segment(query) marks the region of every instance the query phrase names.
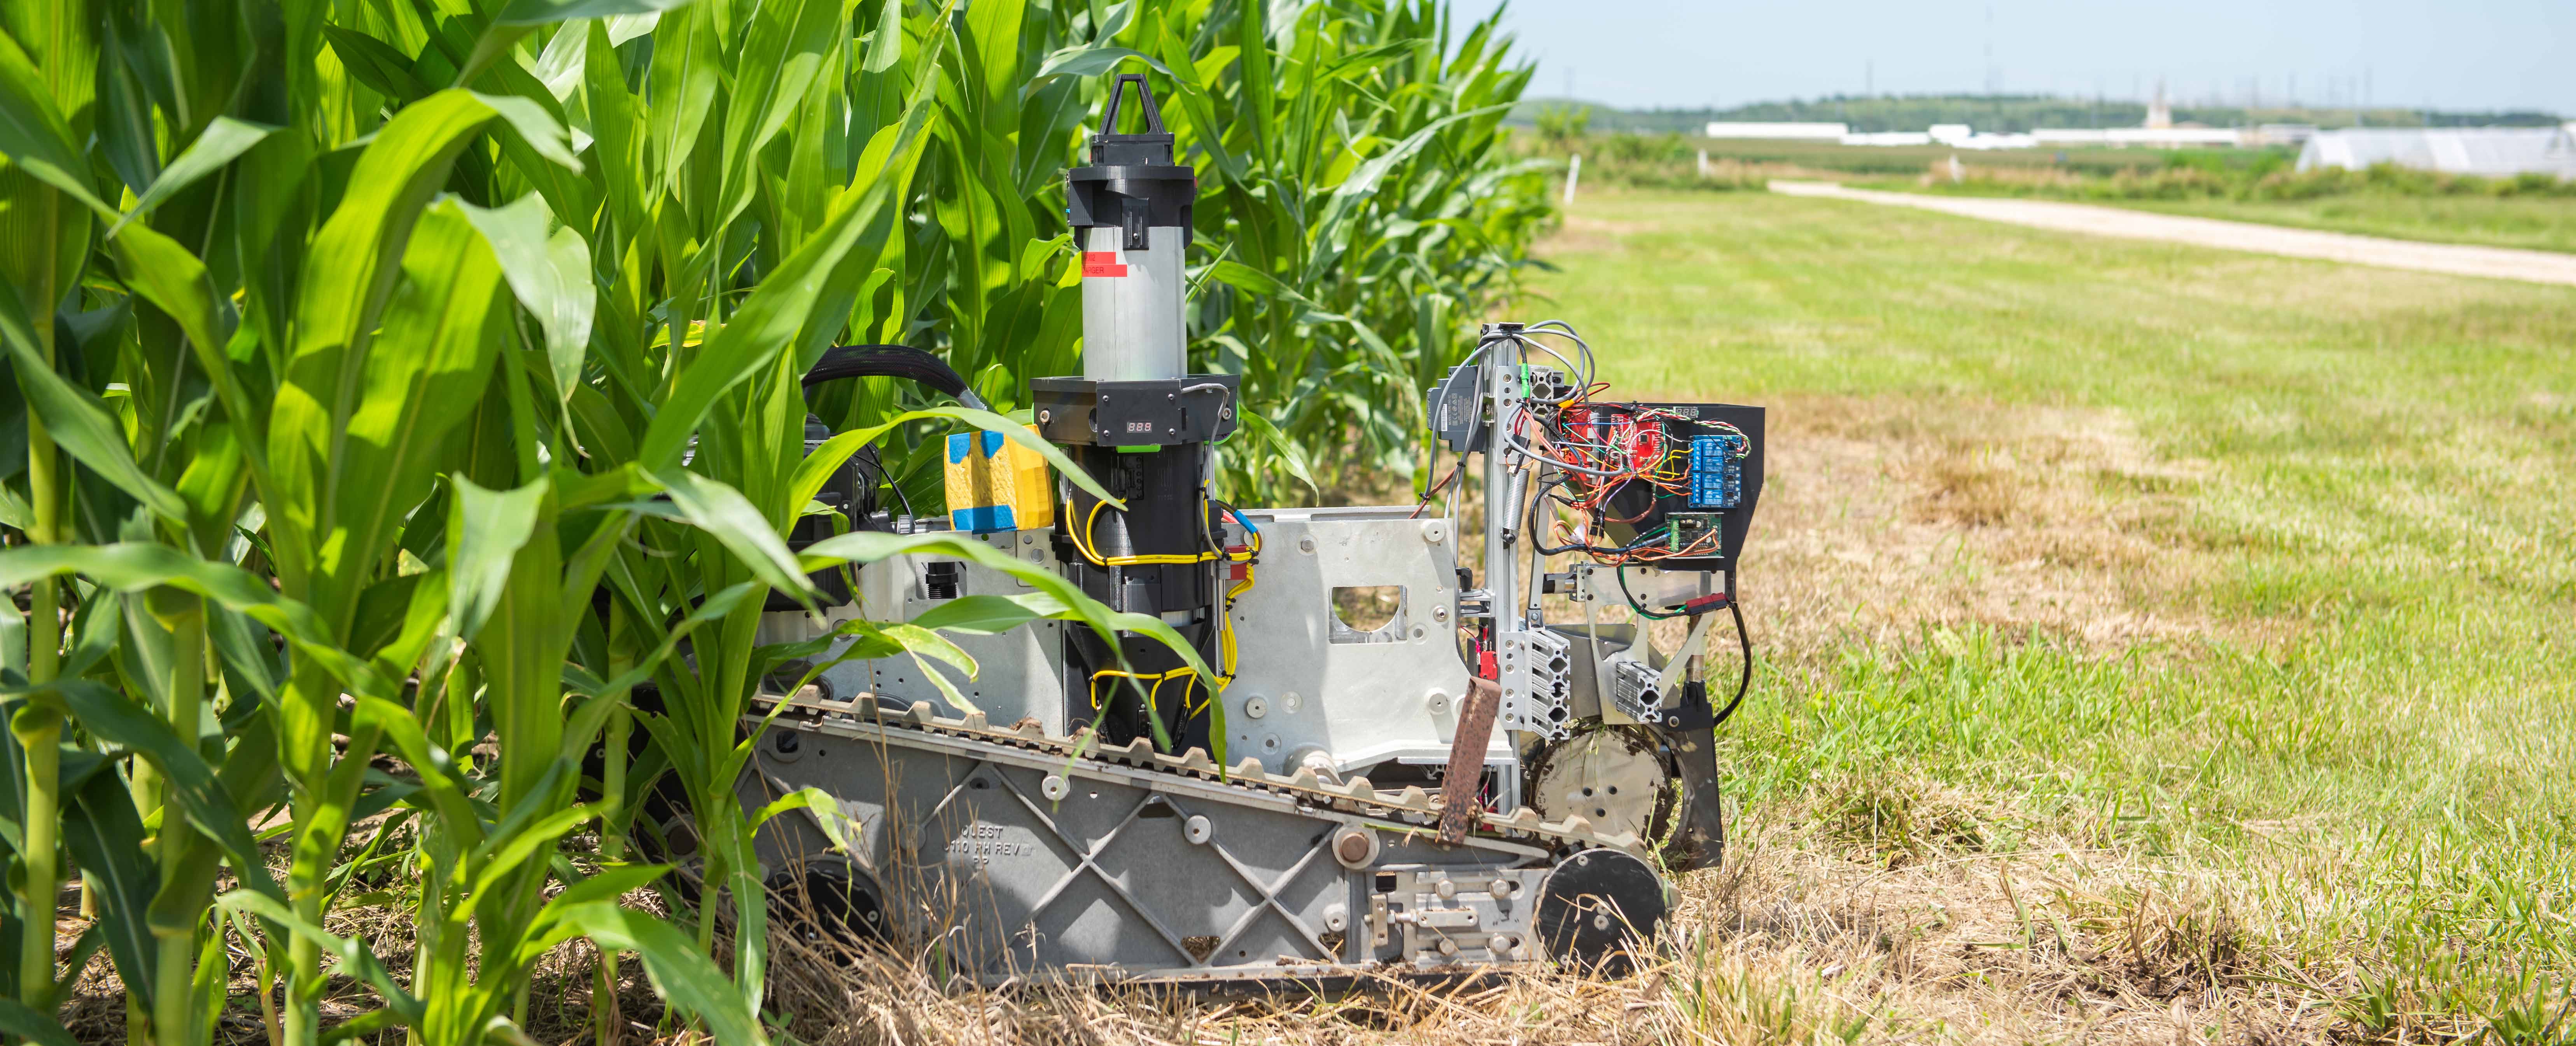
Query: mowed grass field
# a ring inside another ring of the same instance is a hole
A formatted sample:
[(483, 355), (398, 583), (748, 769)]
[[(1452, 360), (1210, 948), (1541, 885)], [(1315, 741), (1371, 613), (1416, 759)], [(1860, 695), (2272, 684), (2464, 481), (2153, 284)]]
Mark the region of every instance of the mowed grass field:
[(2569, 252), (2576, 252), (2576, 198), (2453, 196), (2405, 196), (2390, 194), (2356, 194), (2300, 201), (2120, 201), (2116, 205), (2165, 213), (2245, 221), (2412, 240)]
[(2298, 200), (2248, 199), (2155, 200), (2096, 196), (2046, 183), (1976, 179), (1954, 184), (1915, 178), (1875, 178), (1854, 183), (1860, 187), (1951, 195), (2032, 197), (2183, 215), (2409, 240), (2576, 253), (2576, 198), (2531, 195), (2497, 196), (2481, 193), (2422, 195), (2383, 191), (2366, 191)]
[(1542, 255), (1555, 266), (1513, 316), (1566, 318), (1587, 335), (1619, 393), (1769, 405), (1769, 479), (1740, 585), (1760, 650), (1755, 692), (1722, 737), (1737, 800), (1730, 867), (1691, 879), (1684, 918), (1698, 937), (1652, 987), (1681, 999), (1673, 1034), (1729, 1040), (2276, 1042), (2320, 1039), (2576, 1041), (2576, 427), (2576, 291), (2055, 234), (1860, 204), (1749, 194), (1611, 194), (1581, 198)]

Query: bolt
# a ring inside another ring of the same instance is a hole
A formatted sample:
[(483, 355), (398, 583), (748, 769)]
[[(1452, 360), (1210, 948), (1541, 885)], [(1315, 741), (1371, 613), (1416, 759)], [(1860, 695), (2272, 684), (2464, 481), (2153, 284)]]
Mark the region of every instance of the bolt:
[(1052, 422), (1051, 410), (1040, 410), (1037, 416), (1038, 420), (1042, 423)]
[(1439, 896), (1446, 898), (1454, 897), (1456, 893), (1456, 886), (1454, 882), (1445, 878), (1438, 882), (1435, 889)]
[(1371, 855), (1373, 839), (1366, 829), (1346, 828), (1334, 842), (1334, 852), (1337, 859), (1346, 866), (1357, 867), (1368, 861)]
[(1506, 878), (1496, 877), (1489, 886), (1489, 892), (1496, 897), (1504, 897), (1509, 895), (1513, 885), (1512, 881)]

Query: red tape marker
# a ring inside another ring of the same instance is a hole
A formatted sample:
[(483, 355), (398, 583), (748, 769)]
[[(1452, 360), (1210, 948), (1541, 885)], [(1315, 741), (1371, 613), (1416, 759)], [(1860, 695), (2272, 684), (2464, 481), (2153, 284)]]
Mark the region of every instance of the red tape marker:
[(1127, 266), (1118, 262), (1118, 255), (1114, 252), (1083, 252), (1083, 277), (1124, 277), (1127, 273)]

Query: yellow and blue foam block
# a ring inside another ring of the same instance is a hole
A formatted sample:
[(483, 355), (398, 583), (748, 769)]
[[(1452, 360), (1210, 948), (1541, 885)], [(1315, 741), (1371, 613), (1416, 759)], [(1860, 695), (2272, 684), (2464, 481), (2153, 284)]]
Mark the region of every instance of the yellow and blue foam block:
[(1036, 451), (1013, 442), (998, 432), (981, 431), (947, 436), (945, 471), (946, 500), (952, 529), (978, 533), (1040, 528), (1052, 525), (1054, 510), (1048, 463)]

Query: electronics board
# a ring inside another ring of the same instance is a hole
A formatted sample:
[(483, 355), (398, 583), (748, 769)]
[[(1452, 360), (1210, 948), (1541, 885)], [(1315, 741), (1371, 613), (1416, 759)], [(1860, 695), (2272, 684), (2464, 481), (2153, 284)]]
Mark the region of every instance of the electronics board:
[(1555, 507), (1565, 509), (1542, 539), (1544, 551), (1583, 551), (1600, 563), (1731, 574), (1742, 553), (1762, 483), (1763, 407), (1661, 402), (1594, 402), (1576, 397), (1558, 405), (1545, 423), (1563, 474), (1548, 486)]

